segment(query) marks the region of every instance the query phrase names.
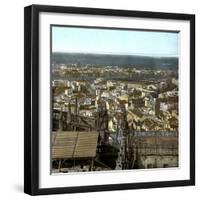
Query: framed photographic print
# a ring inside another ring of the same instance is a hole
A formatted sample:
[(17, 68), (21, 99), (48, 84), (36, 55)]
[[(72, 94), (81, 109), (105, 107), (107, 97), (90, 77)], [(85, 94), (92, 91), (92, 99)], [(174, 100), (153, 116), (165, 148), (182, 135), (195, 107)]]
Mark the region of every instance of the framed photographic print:
[(117, 190), (195, 185), (195, 16), (190, 14), (180, 14), (136, 11), (54, 6), (34, 5), (25, 8), (24, 49), (25, 77), (24, 160), (24, 192), (33, 195)]

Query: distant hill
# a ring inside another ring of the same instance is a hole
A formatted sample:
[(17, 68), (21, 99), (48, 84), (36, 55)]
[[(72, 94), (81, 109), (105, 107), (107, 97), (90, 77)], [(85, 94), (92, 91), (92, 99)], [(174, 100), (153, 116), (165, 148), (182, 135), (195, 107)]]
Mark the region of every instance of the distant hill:
[(94, 54), (74, 53), (53, 53), (52, 56), (52, 62), (55, 64), (73, 64), (84, 65), (89, 64), (95, 66), (121, 66), (125, 67), (134, 66), (135, 68), (156, 69), (175, 70), (175, 72), (178, 68), (178, 58), (174, 57), (149, 57), (145, 56), (129, 55), (123, 55), (101, 54)]

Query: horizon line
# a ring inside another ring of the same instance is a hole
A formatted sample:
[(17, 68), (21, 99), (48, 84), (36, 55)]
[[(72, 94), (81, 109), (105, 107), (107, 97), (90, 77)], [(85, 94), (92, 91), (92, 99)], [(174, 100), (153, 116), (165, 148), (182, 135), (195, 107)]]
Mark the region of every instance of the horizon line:
[(157, 58), (161, 57), (159, 58), (164, 57), (169, 57), (178, 58), (178, 55), (159, 55), (159, 54), (157, 55), (153, 54), (151, 55), (147, 54), (149, 55), (145, 54), (135, 54), (137, 53), (133, 54), (127, 53), (128, 54), (124, 53), (118, 53), (106, 52), (108, 53), (102, 52), (78, 52), (62, 51), (52, 51), (52, 53), (62, 53), (77, 54), (87, 54), (102, 55), (117, 55), (132, 56), (136, 56), (151, 57), (157, 57)]

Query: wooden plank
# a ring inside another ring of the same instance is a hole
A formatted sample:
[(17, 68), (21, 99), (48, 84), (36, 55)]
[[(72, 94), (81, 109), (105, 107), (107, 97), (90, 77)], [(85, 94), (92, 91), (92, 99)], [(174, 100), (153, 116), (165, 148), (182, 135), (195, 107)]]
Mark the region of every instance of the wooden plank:
[(87, 132), (63, 131), (59, 131), (57, 132), (53, 132), (52, 135), (52, 158), (55, 159), (59, 159), (78, 158), (92, 158), (96, 156), (96, 148), (97, 144), (98, 134), (96, 131)]

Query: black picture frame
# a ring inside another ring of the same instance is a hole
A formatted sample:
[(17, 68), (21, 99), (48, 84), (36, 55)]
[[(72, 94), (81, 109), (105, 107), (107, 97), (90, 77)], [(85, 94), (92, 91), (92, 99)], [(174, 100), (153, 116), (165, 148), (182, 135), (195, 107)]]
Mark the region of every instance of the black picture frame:
[[(180, 186), (195, 185), (195, 15), (187, 14), (164, 13), (158, 12), (150, 12), (123, 10), (99, 9), (93, 8), (71, 7), (52, 6), (40, 5), (32, 5), (24, 8), (24, 14), (24, 192), (31, 195), (41, 195), (54, 194), (67, 193), (88, 192), (132, 189), (153, 188)], [(85, 186), (75, 187), (39, 188), (39, 15), (41, 12), (60, 13), (91, 14), (89, 15), (118, 16), (148, 18), (158, 19), (183, 20), (188, 20), (190, 24), (190, 98), (190, 179), (185, 180), (154, 182), (135, 183), (100, 185)]]

